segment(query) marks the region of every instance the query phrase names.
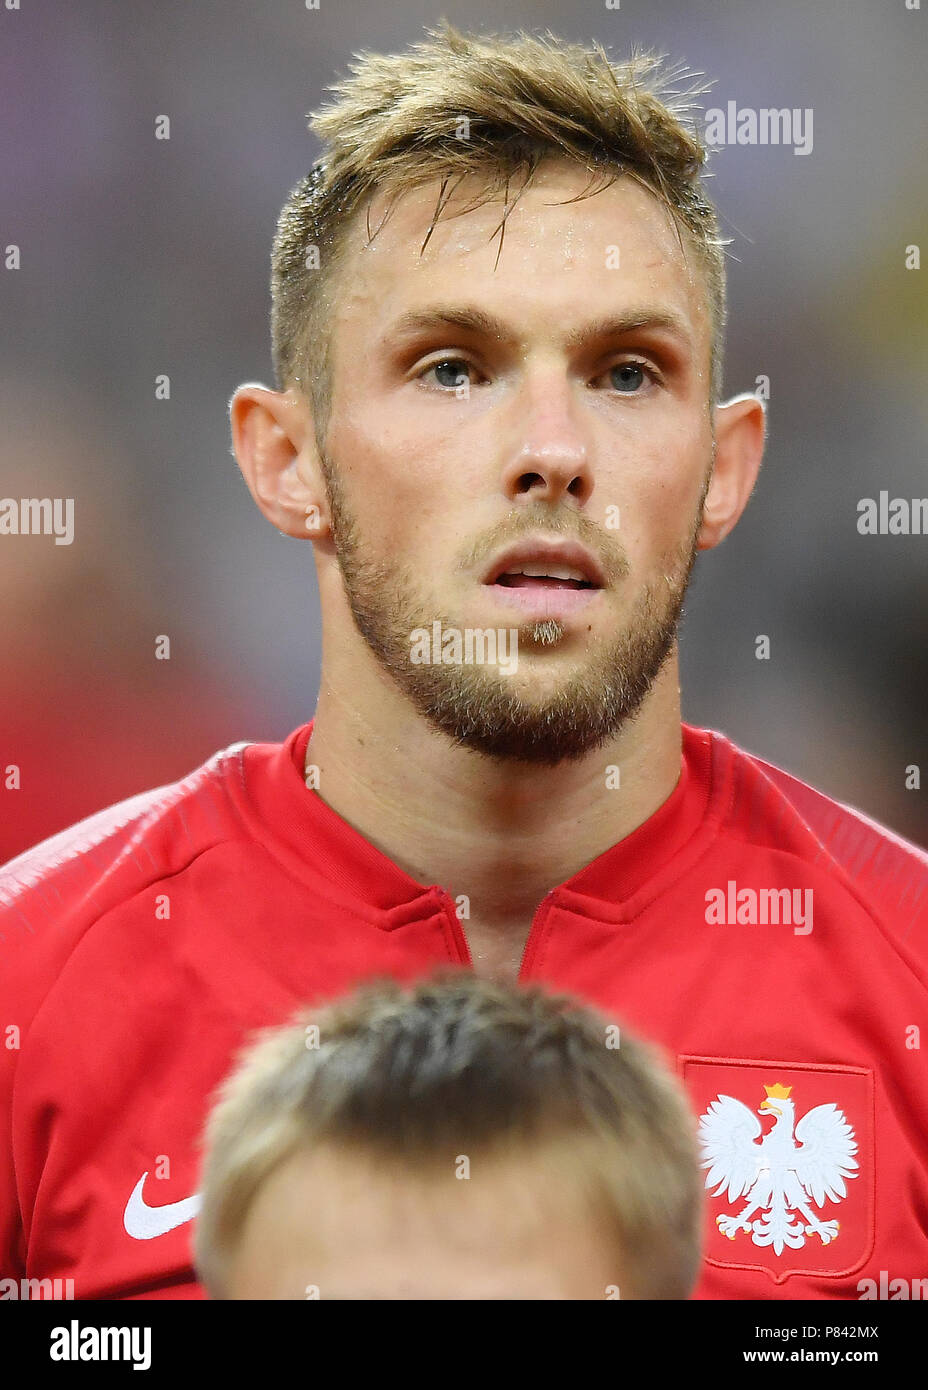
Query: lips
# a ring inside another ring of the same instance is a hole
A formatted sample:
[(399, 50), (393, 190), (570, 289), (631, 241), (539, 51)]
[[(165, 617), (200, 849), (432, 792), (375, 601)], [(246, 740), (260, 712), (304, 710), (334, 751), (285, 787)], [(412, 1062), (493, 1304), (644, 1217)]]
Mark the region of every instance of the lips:
[(599, 589), (603, 587), (604, 577), (601, 568), (593, 555), (578, 542), (541, 538), (525, 538), (500, 552), (492, 562), (483, 581), (485, 584), (511, 588), (559, 589), (568, 590)]
[(579, 589), (592, 587), (586, 580), (562, 571), (558, 572), (550, 571), (537, 572), (527, 569), (517, 572), (511, 571), (502, 575), (494, 582), (498, 585), (512, 588), (523, 587), (566, 588)]
[(517, 609), (526, 620), (562, 619), (596, 601), (604, 586), (603, 571), (594, 556), (577, 542), (553, 538), (529, 537), (507, 547), (496, 556), (487, 571), (483, 582), (498, 603), (511, 609)]

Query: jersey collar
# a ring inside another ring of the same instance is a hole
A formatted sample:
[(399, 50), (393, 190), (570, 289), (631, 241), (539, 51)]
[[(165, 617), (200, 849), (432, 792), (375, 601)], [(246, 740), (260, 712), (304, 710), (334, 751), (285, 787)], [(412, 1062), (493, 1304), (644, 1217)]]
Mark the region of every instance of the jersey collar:
[[(248, 744), (240, 749), (243, 809), (252, 819), (256, 838), (274, 841), (274, 849), (296, 876), (317, 882), (321, 873), (341, 894), (381, 912), (399, 911), (401, 918), (416, 915), (413, 905), (427, 894), (434, 906), (435, 886), (417, 882), (333, 810), (315, 790), (307, 788), (303, 775), (306, 750), (313, 726), (313, 720), (295, 729), (282, 744)], [(658, 892), (662, 884), (704, 847), (703, 843), (713, 830), (720, 802), (722, 765), (729, 744), (716, 733), (682, 724), (681, 775), (671, 795), (645, 822), (552, 890), (563, 904), (590, 915), (618, 920), (627, 915), (631, 901), (646, 890)]]

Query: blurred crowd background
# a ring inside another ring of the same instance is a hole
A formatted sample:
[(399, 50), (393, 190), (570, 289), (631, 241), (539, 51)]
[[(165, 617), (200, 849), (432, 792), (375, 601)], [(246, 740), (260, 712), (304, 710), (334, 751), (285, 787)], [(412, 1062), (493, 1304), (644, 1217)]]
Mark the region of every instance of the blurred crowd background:
[[(712, 155), (710, 188), (729, 236), (730, 316), (725, 381), (729, 395), (770, 378), (768, 456), (750, 508), (729, 540), (698, 560), (681, 635), (684, 719), (716, 730), (923, 845), (928, 845), (928, 536), (859, 536), (856, 505), (862, 497), (928, 495), (925, 440), (928, 414), (925, 270), (906, 270), (905, 246), (928, 248), (925, 57), (928, 7), (911, 11), (902, 0), (622, 0), (619, 8), (576, 0), (325, 0), (312, 10), (301, 0), (23, 0), (18, 12), (0, 8), (0, 247), (21, 247), (21, 269), (0, 269), (0, 497), (74, 497), (76, 537), (69, 547), (42, 537), (0, 538), (0, 767), (21, 766), (21, 790), (0, 787), (0, 862), (101, 806), (180, 777), (229, 742), (278, 740), (313, 714), (319, 678), (319, 607), (310, 545), (286, 542), (256, 512), (230, 452), (226, 402), (241, 380), (271, 381), (267, 288), (271, 237), (279, 205), (319, 152), (304, 120), (359, 48), (395, 52), (443, 15), (462, 29), (544, 31), (603, 43), (618, 57), (634, 46), (657, 49), (716, 80), (705, 105), (813, 108), (814, 148), (729, 146)], [(171, 636), (171, 661), (154, 660), (156, 635)], [(171, 401), (155, 400), (157, 374), (171, 376)], [(170, 115), (171, 140), (153, 138), (157, 115)], [(923, 790), (906, 790), (905, 768), (920, 766)], [(759, 633), (771, 637), (771, 660), (754, 657)]]

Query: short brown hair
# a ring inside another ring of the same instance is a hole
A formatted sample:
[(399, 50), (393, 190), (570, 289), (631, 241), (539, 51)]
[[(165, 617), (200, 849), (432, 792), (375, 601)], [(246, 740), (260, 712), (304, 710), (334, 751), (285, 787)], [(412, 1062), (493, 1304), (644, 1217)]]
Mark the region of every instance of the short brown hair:
[(565, 1148), (577, 1178), (593, 1204), (636, 1298), (683, 1299), (692, 1291), (700, 1261), (703, 1188), (696, 1147), (695, 1123), (679, 1085), (651, 1050), (573, 998), (534, 986), (509, 988), (454, 969), (407, 989), (391, 981), (374, 982), (289, 1026), (267, 1030), (251, 1042), (217, 1094), (218, 1101), (206, 1125), (201, 1211), (194, 1235), (197, 1269), (211, 1294), (225, 1297), (228, 1270), (254, 1199), (263, 1182), (288, 1159), (325, 1144), (400, 1163), (410, 1173), (460, 1153), (531, 1161), (532, 1149)]
[[(353, 76), (333, 85), (337, 99), (309, 116), (311, 127), (324, 143), (324, 153), (291, 192), (279, 216), (272, 256), (272, 349), (278, 389), (308, 381), (320, 440), (325, 436), (330, 394), (329, 322), (333, 279), (353, 215), (376, 189), (398, 196), (405, 190), (441, 178), (432, 228), (456, 183), (471, 173), (486, 179), (486, 193), (471, 208), (504, 189), (506, 205), (499, 230), (502, 246), (511, 180), (521, 175), (520, 194), (544, 158), (566, 155), (591, 172), (592, 195), (624, 172), (659, 197), (698, 254), (706, 277), (713, 343), (710, 391), (714, 402), (720, 389), (722, 340), (726, 309), (724, 245), (714, 207), (704, 193), (699, 174), (707, 155), (692, 118), (692, 99), (707, 90), (651, 53), (636, 53), (624, 62), (612, 63), (598, 43), (586, 48), (554, 37), (465, 36), (445, 22), (405, 54), (385, 56), (362, 53), (351, 67)], [(310, 247), (318, 251), (318, 269), (308, 265)], [(458, 137), (464, 120), (468, 137)]]

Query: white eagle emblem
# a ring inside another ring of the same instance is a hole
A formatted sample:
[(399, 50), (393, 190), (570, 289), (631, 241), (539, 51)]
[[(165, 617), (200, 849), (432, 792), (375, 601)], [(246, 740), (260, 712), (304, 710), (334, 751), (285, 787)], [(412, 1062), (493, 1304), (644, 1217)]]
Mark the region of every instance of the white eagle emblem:
[[(698, 1136), (704, 1157), (701, 1167), (707, 1169), (706, 1188), (717, 1185), (714, 1198), (727, 1189), (727, 1201), (734, 1203), (744, 1195), (746, 1203), (738, 1214), (721, 1214), (715, 1219), (722, 1233), (733, 1240), (738, 1231), (750, 1232), (755, 1246), (771, 1246), (778, 1256), (785, 1247), (802, 1248), (808, 1235), (818, 1235), (824, 1246), (837, 1237), (840, 1223), (836, 1220), (820, 1221), (810, 1208), (813, 1201), (820, 1210), (827, 1199), (836, 1203), (848, 1195), (844, 1179), (857, 1177), (856, 1144), (853, 1128), (834, 1104), (817, 1105), (795, 1123), (795, 1103), (789, 1099), (792, 1088), (778, 1084), (763, 1087), (767, 1094), (756, 1114), (734, 1097), (719, 1094), (700, 1119)], [(772, 1130), (758, 1143), (763, 1128), (757, 1116), (771, 1112), (778, 1116)], [(759, 1209), (764, 1216), (752, 1221), (748, 1218)]]

